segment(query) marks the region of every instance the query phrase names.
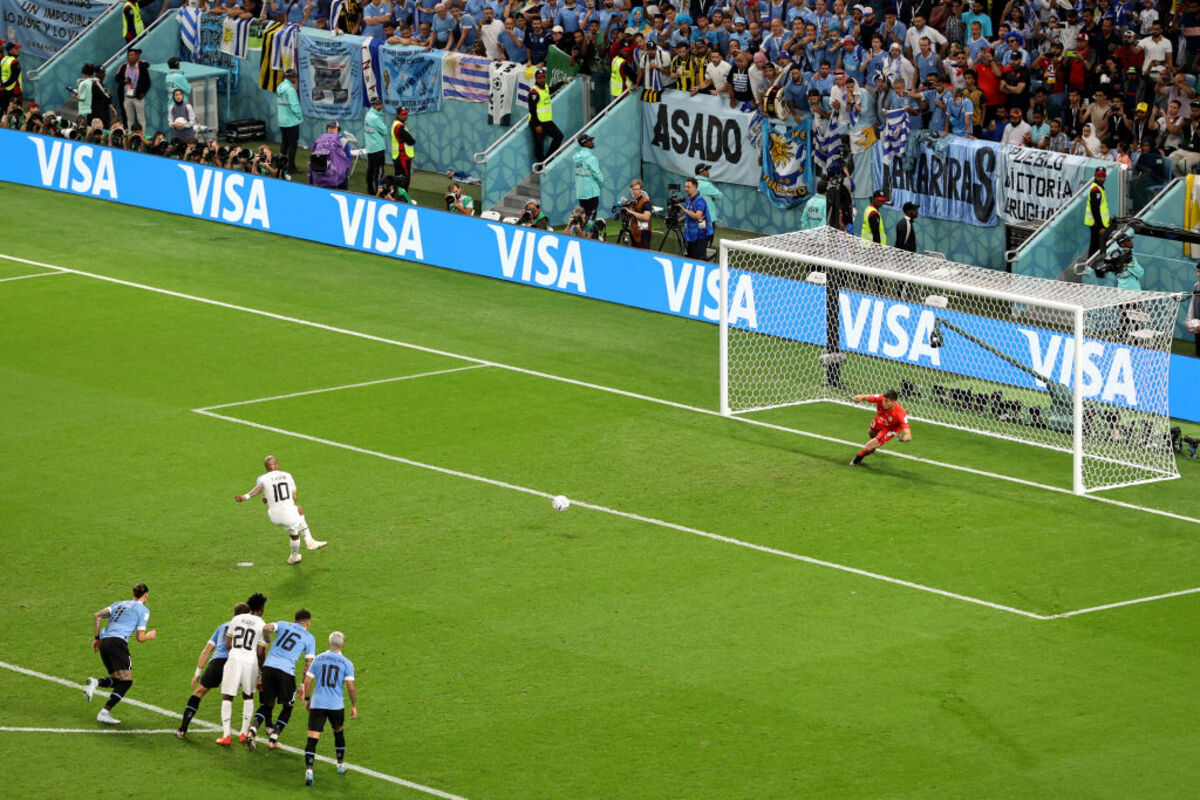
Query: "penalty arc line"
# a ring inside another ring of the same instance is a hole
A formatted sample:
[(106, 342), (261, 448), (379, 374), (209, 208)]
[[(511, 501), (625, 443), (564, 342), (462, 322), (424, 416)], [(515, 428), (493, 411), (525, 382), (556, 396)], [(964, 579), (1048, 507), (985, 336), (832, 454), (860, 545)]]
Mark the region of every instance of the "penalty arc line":
[[(340, 334), (428, 353), (590, 389), (729, 420), (773, 429), (818, 440), (858, 448), (861, 443), (736, 416), (725, 417), (718, 411), (594, 383), (515, 366), (299, 318), (80, 270), (73, 269), (0, 253), (0, 258), (46, 268), (128, 287)], [(1117, 500), (1092, 493), (1077, 495), (1065, 488), (898, 452), (880, 450), (880, 454), (974, 475), (1044, 490), (1199, 525), (1199, 518)]]
[[(347, 770), (360, 773), (377, 779), (447, 800), (466, 800), (466, 798), (364, 767), (346, 762), (345, 766)], [(84, 686), (69, 680), (15, 665), (1, 660), (0, 667), (27, 676), (43, 680), (83, 692)], [(181, 715), (164, 708), (129, 698), (123, 698), (122, 703), (143, 709), (175, 719), (181, 719)], [(217, 725), (201, 720), (193, 720), (192, 725), (209, 732), (214, 732), (220, 729)], [(278, 749), (292, 754), (303, 755), (302, 749), (281, 743)], [(316, 760), (330, 764), (336, 764), (336, 760), (327, 756), (317, 755)], [(97, 695), (106, 694), (98, 690)]]
[(59, 269), (52, 272), (37, 273), (1, 278), (0, 277), (0, 282), (5, 282), (52, 276), (67, 274), (71, 273), (66, 270)]
[[(595, 511), (710, 539), (715, 541), (864, 577), (1037, 620), (1048, 619), (1044, 615), (865, 570), (761, 545), (646, 516), (572, 499), (573, 505)], [(436, 465), (307, 434), (215, 413), (204, 409), (193, 409), (198, 414), (270, 432), (341, 449), (447, 475), (548, 499), (554, 497), (551, 493), (479, 475)]]

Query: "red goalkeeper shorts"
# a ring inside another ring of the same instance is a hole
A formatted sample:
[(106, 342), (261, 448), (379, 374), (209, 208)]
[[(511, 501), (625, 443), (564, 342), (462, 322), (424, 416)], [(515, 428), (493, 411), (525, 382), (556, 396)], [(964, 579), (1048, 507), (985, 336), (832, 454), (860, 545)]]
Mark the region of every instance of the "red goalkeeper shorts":
[(894, 438), (896, 432), (888, 429), (872, 427), (869, 431), (869, 438), (877, 440), (882, 445)]

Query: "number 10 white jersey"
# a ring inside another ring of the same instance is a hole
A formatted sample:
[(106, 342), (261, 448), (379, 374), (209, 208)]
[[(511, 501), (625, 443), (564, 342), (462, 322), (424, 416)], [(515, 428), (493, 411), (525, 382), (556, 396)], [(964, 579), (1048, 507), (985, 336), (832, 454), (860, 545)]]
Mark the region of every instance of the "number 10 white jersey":
[(263, 495), (266, 499), (269, 510), (275, 510), (277, 506), (294, 507), (294, 498), (296, 491), (296, 484), (291, 474), (280, 470), (276, 470), (264, 474), (258, 478), (256, 482), (263, 490)]

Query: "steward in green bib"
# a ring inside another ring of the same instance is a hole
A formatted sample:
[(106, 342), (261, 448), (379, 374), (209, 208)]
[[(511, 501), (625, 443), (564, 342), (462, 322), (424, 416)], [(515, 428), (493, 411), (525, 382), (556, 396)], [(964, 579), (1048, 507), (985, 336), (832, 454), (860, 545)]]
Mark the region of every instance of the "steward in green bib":
[(1101, 250), (1106, 242), (1110, 221), (1110, 216), (1106, 193), (1104, 186), (1106, 179), (1106, 168), (1100, 167), (1095, 170), (1094, 179), (1089, 188), (1084, 220), (1085, 224), (1090, 230), (1090, 238), (1088, 254), (1090, 256)]
[[(544, 67), (538, 67), (535, 73), (535, 85), (530, 88), (528, 94), (528, 105), (530, 113), (529, 126), (533, 137), (534, 163), (544, 162), (546, 156), (557, 151), (563, 140), (563, 134), (553, 121), (550, 89), (546, 85), (546, 71)], [(547, 138), (550, 138), (549, 149), (545, 147)]]
[(122, 11), (123, 17), (123, 34), (125, 42), (129, 42), (141, 35), (144, 29), (144, 26), (139, 6), (135, 0), (125, 0)]
[(879, 209), (886, 203), (886, 196), (883, 191), (876, 191), (872, 196), (869, 204), (865, 210), (860, 236), (864, 241), (882, 245), (887, 245), (886, 232)]

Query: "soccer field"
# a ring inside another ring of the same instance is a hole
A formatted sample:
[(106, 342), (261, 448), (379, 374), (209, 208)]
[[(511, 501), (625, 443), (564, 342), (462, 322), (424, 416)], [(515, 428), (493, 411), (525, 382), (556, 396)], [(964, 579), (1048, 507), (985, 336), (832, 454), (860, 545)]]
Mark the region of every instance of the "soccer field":
[[(1069, 456), (914, 423), (914, 442), (849, 469), (871, 416), (864, 410), (819, 403), (730, 419), (717, 416), (717, 327), (195, 220), (3, 184), (0, 198), (20, 219), (0, 244), (0, 393), (5, 581), (0, 646), (0, 734), (8, 797), (283, 796), (304, 791), (301, 753), (216, 747), (220, 697), (209, 693), (186, 741), (172, 736), (206, 637), (252, 592), (267, 594), (267, 622), (310, 609), (319, 652), (337, 628), (356, 667), (361, 719), (346, 722), (348, 775), (319, 762), (311, 795), (422, 798), (1187, 797), (1199, 782), (1195, 668), (1200, 606), (1200, 465), (1181, 462), (1182, 479), (1082, 497), (1071, 496)], [(91, 612), (122, 598), (140, 580), (149, 584), (155, 642), (131, 643), (136, 676), (117, 731), (100, 729), (81, 683), (103, 669), (91, 649)], [(311, 528), (330, 546), (289, 567), (287, 540), (258, 503), (236, 504), (270, 453), (295, 475)], [(298, 708), (282, 742), (302, 750), (306, 714)], [(565, 514), (550, 509), (555, 494), (572, 498)], [(317, 753), (334, 754), (328, 730)]]

